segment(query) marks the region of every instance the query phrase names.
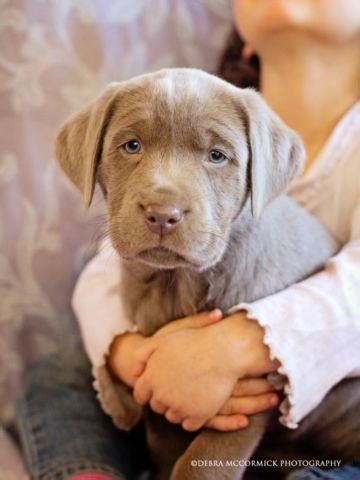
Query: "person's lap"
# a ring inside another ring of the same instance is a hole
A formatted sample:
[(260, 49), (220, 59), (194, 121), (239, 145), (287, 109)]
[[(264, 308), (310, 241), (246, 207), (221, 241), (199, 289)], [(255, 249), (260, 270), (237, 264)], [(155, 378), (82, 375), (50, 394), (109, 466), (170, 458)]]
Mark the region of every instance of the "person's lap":
[(334, 469), (328, 470), (324, 470), (317, 468), (308, 468), (296, 471), (289, 475), (286, 480), (360, 480), (360, 464), (353, 464), (351, 465), (345, 465), (341, 467)]
[[(111, 419), (103, 413), (99, 404), (92, 386), (91, 367), (81, 347), (65, 350), (47, 357), (33, 367), (28, 378), (23, 398), (19, 400), (17, 407), (17, 421), (27, 463), (32, 480), (67, 480), (81, 472), (99, 472), (113, 478), (136, 479), (142, 471), (151, 468), (146, 453), (144, 437), (141, 425), (129, 433), (118, 430), (112, 423)], [(308, 469), (294, 472), (286, 479), (291, 480), (313, 480), (317, 479), (340, 480), (354, 480), (360, 478), (360, 465), (349, 465), (330, 471), (322, 471), (318, 469)], [(89, 475), (87, 479), (96, 480), (102, 478)]]
[(130, 433), (120, 431), (112, 423), (111, 419), (102, 412), (92, 385), (91, 368), (83, 349), (71, 349), (49, 356), (33, 367), (28, 378), (24, 395), (17, 403), (17, 421), (27, 463), (32, 479), (66, 480), (73, 474), (83, 471), (93, 471), (106, 473), (115, 477), (130, 479), (135, 478), (146, 465), (146, 456), (141, 426)]

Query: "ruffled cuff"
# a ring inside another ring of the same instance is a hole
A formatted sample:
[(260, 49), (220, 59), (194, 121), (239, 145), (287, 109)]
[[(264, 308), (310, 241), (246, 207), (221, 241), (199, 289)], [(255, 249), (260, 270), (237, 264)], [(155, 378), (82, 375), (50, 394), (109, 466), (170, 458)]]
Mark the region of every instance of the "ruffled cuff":
[(242, 310), (246, 312), (247, 318), (258, 322), (264, 330), (264, 343), (269, 349), (271, 360), (276, 360), (281, 363), (276, 372), (274, 372), (268, 375), (268, 380), (272, 383), (276, 390), (283, 390), (285, 394), (285, 398), (278, 407), (281, 414), (278, 421), (289, 429), (295, 429), (298, 427), (298, 423), (295, 418), (293, 409), (295, 404), (293, 388), (289, 380), (290, 376), (285, 364), (283, 362), (283, 353), (278, 347), (278, 342), (274, 337), (275, 333), (273, 328), (267, 323), (267, 315), (262, 315), (262, 308), (255, 304), (242, 303), (230, 309), (228, 313), (233, 314)]
[(248, 318), (257, 321), (264, 329), (264, 343), (268, 346), (271, 360), (277, 359), (281, 364), (275, 374), (270, 374), (269, 379), (276, 387), (283, 386), (285, 397), (279, 408), (281, 414), (279, 421), (285, 426), (291, 429), (297, 428), (301, 420), (318, 406), (330, 390), (344, 378), (359, 375), (360, 371), (360, 333), (354, 322), (346, 321), (345, 316), (333, 317), (331, 302), (325, 301), (320, 302), (315, 293), (305, 295), (303, 286), (294, 286), (287, 290), (248, 304), (241, 304), (231, 309), (231, 313), (245, 309)]

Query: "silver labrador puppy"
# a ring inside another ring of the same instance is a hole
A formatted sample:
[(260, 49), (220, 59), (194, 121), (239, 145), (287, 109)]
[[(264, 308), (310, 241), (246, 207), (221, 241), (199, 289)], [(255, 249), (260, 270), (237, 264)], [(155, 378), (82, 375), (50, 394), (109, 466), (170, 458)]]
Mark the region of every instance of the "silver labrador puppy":
[[(300, 140), (267, 106), (256, 92), (237, 88), (211, 75), (192, 69), (168, 69), (113, 84), (87, 108), (67, 121), (56, 138), (57, 157), (63, 169), (82, 193), (87, 204), (91, 202), (95, 181), (99, 182), (107, 202), (109, 231), (112, 242), (122, 259), (123, 276), (122, 297), (128, 313), (143, 334), (150, 335), (169, 321), (217, 306), (225, 311), (242, 301), (250, 302), (283, 289), (317, 271), (336, 250), (336, 244), (317, 221), (283, 193), (302, 165), (304, 150)], [(226, 434), (205, 429), (197, 434), (189, 434), (147, 410), (148, 442), (158, 467), (158, 477), (176, 479), (240, 479), (245, 467), (191, 468), (191, 459), (246, 459), (252, 456), (266, 428), (269, 414), (253, 415), (246, 430)], [(315, 448), (348, 460), (359, 458), (359, 441), (354, 438), (354, 421), (359, 428), (359, 415), (353, 410), (359, 407), (358, 381), (348, 381), (340, 384), (294, 434), (281, 433), (282, 437), (310, 438)], [(124, 387), (120, 400), (128, 417), (129, 428), (139, 419), (141, 411)]]

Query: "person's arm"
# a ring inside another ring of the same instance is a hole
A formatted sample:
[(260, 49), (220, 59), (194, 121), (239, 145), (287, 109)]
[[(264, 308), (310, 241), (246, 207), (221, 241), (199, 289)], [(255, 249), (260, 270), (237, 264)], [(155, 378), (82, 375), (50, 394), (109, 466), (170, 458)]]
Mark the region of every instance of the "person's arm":
[(280, 421), (290, 428), (296, 428), (299, 422), (320, 403), (329, 390), (345, 377), (360, 375), (360, 204), (353, 215), (351, 239), (336, 256), (328, 261), (323, 271), (278, 293), (249, 304), (241, 304), (230, 311), (234, 312), (240, 309), (246, 310), (248, 318), (257, 320), (265, 331), (264, 341), (270, 350), (271, 358), (276, 358), (281, 364), (278, 372), (284, 376), (286, 397), (280, 408), (282, 415)]
[(120, 296), (120, 277), (121, 273), (119, 257), (107, 237), (100, 246), (98, 252), (94, 258), (90, 260), (81, 273), (77, 281), (72, 298), (72, 306), (79, 323), (85, 349), (94, 367), (104, 365), (111, 343), (115, 336), (128, 332), (136, 332), (136, 326), (125, 316)]
[[(99, 400), (103, 409), (112, 417), (115, 424), (119, 427), (125, 429), (131, 428), (140, 419), (141, 409), (135, 406), (132, 400), (130, 390), (126, 385), (128, 377), (124, 378), (124, 383), (120, 383), (119, 378), (114, 379), (108, 366), (108, 358), (115, 339), (127, 336), (134, 340), (141, 339), (140, 335), (135, 333), (136, 327), (126, 316), (123, 310), (120, 293), (120, 277), (121, 273), (119, 257), (107, 237), (102, 243), (97, 254), (86, 266), (80, 275), (73, 294), (72, 306), (80, 327), (84, 346), (92, 365), (92, 372), (94, 379), (94, 387), (97, 391)], [(119, 396), (126, 401), (119, 402)]]

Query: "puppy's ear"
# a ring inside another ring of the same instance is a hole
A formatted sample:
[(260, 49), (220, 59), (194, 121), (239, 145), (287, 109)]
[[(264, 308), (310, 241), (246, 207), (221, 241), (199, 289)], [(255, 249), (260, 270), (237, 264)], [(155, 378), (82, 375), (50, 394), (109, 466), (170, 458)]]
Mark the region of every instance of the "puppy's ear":
[(97, 165), (101, 155), (104, 137), (112, 112), (114, 103), (116, 99), (118, 91), (119, 83), (112, 83), (95, 101), (82, 111), (72, 116), (62, 127), (55, 141), (56, 156), (62, 168), (74, 184), (81, 192), (87, 206), (90, 205), (93, 195), (95, 185)]
[(250, 89), (242, 91), (242, 95), (249, 147), (249, 153), (251, 184), (251, 199), (252, 213), (255, 218), (259, 218), (262, 211), (272, 200), (283, 192), (302, 167), (305, 156), (305, 151), (300, 137), (283, 122), (267, 105), (258, 93)]

